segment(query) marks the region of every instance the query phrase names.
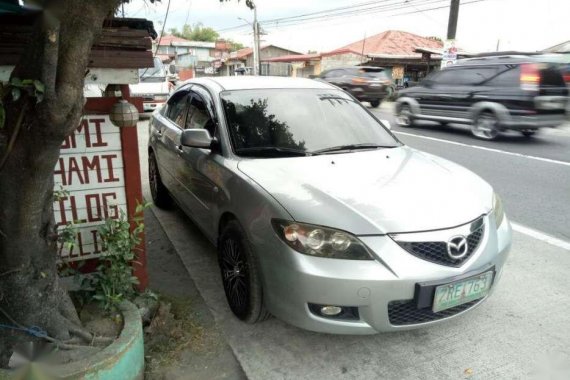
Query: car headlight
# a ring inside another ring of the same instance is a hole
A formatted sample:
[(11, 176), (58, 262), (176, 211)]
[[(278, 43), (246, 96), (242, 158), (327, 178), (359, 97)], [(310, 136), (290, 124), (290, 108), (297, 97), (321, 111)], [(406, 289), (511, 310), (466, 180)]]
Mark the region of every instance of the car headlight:
[(280, 238), (288, 245), (295, 250), (301, 253), (312, 256), (328, 258), (360, 260), (373, 260), (373, 258), (364, 244), (354, 236), (346, 232), (325, 227), (306, 224), (283, 220), (275, 219), (272, 222), (274, 228)]
[(503, 204), (501, 199), (497, 193), (494, 193), (493, 198), (493, 210), (495, 217), (496, 225), (497, 229), (501, 224), (504, 219), (505, 214), (504, 211)]
[(154, 95), (153, 99), (156, 101), (166, 101), (168, 97), (167, 95)]

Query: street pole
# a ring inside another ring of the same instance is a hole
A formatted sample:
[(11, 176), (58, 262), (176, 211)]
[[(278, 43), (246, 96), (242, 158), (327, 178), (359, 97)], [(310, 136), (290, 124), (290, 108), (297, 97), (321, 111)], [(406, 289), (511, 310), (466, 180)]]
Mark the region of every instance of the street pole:
[(254, 10), (253, 30), (254, 36), (254, 47), (253, 52), (254, 68), (254, 74), (255, 76), (260, 75), (260, 57), (259, 34), (259, 26), (257, 20), (257, 8), (255, 5)]
[(456, 37), (457, 25), (459, 12), (460, 0), (451, 0), (451, 3), (449, 17), (447, 35), (447, 39), (450, 40), (454, 40)]

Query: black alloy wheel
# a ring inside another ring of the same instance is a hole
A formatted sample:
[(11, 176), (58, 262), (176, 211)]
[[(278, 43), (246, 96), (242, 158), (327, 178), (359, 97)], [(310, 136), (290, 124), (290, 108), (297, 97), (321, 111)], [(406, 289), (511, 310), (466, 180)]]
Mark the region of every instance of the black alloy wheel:
[(231, 310), (237, 318), (248, 323), (253, 323), (267, 319), (270, 315), (265, 309), (263, 305), (263, 296), (260, 276), (256, 260), (245, 238), (241, 227), (237, 221), (233, 220), (226, 224), (220, 236), (218, 248), (218, 257), (224, 289), (227, 301)]

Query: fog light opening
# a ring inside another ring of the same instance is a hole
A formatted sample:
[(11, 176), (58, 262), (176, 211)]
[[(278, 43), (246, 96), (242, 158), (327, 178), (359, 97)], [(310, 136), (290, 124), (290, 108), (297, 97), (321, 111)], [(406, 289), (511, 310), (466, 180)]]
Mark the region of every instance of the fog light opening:
[(338, 315), (342, 312), (342, 308), (338, 306), (322, 306), (320, 310), (320, 313), (327, 316), (334, 316)]
[(309, 303), (308, 305), (311, 313), (322, 318), (332, 319), (339, 320), (343, 320), (356, 321), (360, 319), (359, 316), (358, 307), (352, 306), (341, 306), (331, 305), (315, 304)]

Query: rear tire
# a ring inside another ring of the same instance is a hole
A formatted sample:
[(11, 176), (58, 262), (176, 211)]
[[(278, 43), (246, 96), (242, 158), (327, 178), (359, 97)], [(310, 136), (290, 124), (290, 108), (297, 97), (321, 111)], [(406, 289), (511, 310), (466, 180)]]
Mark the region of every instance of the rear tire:
[(155, 156), (153, 152), (149, 152), (148, 161), (148, 165), (149, 185), (151, 192), (151, 196), (154, 204), (158, 207), (164, 209), (169, 208), (172, 204), (172, 199), (167, 189), (162, 182), (157, 163)]
[(401, 127), (411, 127), (413, 126), (413, 122), (412, 113), (410, 106), (408, 104), (404, 104), (399, 107), (399, 109), (396, 114), (396, 120), (397, 124)]
[(369, 102), (372, 108), (377, 108), (380, 104), (381, 100), (379, 99), (375, 100), (373, 100)]
[(230, 220), (223, 228), (219, 239), (218, 252), (218, 258), (227, 302), (234, 315), (241, 320), (251, 324), (262, 321), (270, 317), (269, 313), (263, 305), (263, 293), (259, 266), (241, 227), (236, 220)]
[(479, 114), (474, 121), (471, 130), (472, 134), (477, 137), (484, 140), (493, 140), (499, 135), (499, 131), (498, 126), (499, 121), (495, 114), (491, 111), (484, 111)]

